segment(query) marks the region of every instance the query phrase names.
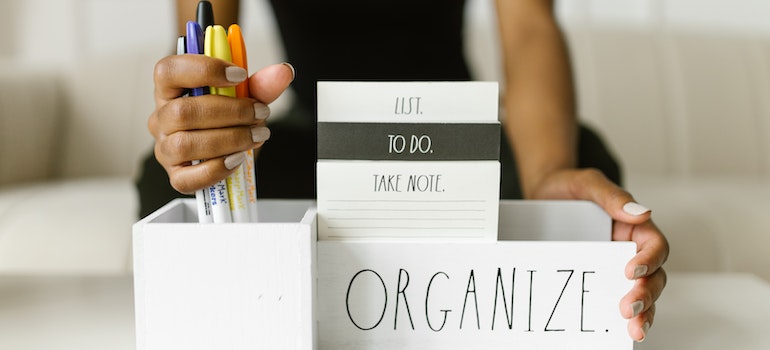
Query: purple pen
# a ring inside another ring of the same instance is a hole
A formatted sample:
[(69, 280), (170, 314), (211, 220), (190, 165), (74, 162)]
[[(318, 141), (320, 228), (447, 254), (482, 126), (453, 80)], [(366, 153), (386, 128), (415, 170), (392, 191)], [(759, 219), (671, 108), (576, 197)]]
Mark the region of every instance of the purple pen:
[[(203, 32), (199, 24), (194, 21), (188, 21), (186, 27), (186, 52), (189, 54), (203, 54), (204, 36)], [(193, 88), (190, 96), (200, 96), (209, 93), (209, 89), (205, 87)]]

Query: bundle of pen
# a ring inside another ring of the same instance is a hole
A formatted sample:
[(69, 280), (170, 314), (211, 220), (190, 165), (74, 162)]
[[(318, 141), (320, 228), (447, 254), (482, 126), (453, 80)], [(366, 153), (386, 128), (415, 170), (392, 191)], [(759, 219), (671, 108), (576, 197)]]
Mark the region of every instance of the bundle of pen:
[[(248, 150), (246, 156), (246, 161), (240, 166), (228, 177), (212, 186), (196, 191), (195, 195), (197, 203), (199, 223), (257, 222), (256, 176), (254, 166), (254, 157), (253, 150)], [(240, 28), (237, 24), (233, 24), (226, 30), (220, 25), (214, 24), (212, 7), (208, 1), (200, 1), (197, 10), (197, 21), (188, 21), (186, 28), (186, 36), (179, 37), (177, 44), (177, 54), (200, 54), (225, 60), (243, 68), (247, 70), (247, 62), (245, 46)], [(189, 96), (200, 96), (208, 93), (232, 97), (249, 97), (248, 83), (245, 81), (234, 87), (202, 87), (191, 89)], [(200, 163), (201, 161), (194, 161), (193, 165)]]

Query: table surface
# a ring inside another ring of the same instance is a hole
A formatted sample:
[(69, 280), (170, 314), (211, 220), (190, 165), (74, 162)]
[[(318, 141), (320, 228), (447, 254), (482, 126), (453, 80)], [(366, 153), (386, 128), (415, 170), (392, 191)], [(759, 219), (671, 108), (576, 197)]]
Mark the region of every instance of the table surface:
[[(0, 349), (35, 350), (77, 349), (81, 350), (100, 349), (135, 349), (133, 307), (133, 285), (131, 276), (91, 277), (63, 276), (0, 276)], [(770, 314), (770, 283), (748, 274), (671, 273), (667, 287), (658, 303), (656, 321), (646, 341), (636, 345), (634, 349), (700, 349), (770, 349), (770, 336), (767, 330), (767, 319)]]

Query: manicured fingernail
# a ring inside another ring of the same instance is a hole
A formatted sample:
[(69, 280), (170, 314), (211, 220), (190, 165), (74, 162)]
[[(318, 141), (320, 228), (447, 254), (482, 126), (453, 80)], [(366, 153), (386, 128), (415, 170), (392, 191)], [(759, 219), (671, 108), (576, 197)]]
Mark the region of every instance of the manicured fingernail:
[(632, 317), (635, 317), (643, 311), (644, 307), (644, 302), (641, 300), (637, 300), (631, 304), (632, 313)]
[(623, 211), (630, 215), (637, 216), (644, 214), (652, 210), (642, 205), (635, 202), (628, 202), (630, 203), (626, 203), (623, 207)]
[(231, 170), (241, 165), (246, 159), (246, 153), (244, 152), (240, 152), (227, 156), (224, 160), (224, 164), (227, 169)]
[(225, 69), (225, 73), (226, 79), (230, 82), (235, 83), (239, 83), (247, 79), (248, 75), (246, 70), (240, 67), (236, 66), (230, 66)]
[(255, 103), (254, 106), (255, 115), (255, 119), (266, 119), (270, 114), (270, 109), (267, 105), (260, 103)]
[(636, 341), (640, 343), (643, 342), (646, 338), (647, 334), (650, 328), (650, 324), (649, 322), (645, 322), (642, 327), (643, 336), (640, 340)]
[(269, 139), (270, 135), (270, 130), (266, 127), (261, 126), (259, 127), (252, 127), (251, 130), (252, 138), (253, 142), (257, 143), (258, 142), (263, 142)]
[(645, 276), (647, 274), (648, 270), (648, 266), (646, 265), (637, 265), (634, 269), (633, 279), (638, 279)]
[(292, 81), (294, 80), (296, 76), (296, 72), (295, 68), (291, 64), (287, 62), (283, 62), (282, 64), (290, 68), (292, 73)]

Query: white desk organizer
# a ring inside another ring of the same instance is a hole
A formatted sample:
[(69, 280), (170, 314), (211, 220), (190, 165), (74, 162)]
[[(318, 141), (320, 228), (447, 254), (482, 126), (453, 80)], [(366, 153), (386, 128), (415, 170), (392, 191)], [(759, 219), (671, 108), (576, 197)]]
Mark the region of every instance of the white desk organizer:
[(134, 247), (137, 349), (142, 350), (179, 349), (437, 349), (465, 348), (610, 349), (633, 349), (618, 309), (619, 300), (634, 284), (623, 276), (625, 264), (635, 254), (635, 244), (628, 242), (608, 242), (612, 222), (599, 207), (587, 202), (563, 201), (501, 201), (499, 241), (474, 243), (329, 241), (316, 242), (316, 212), (311, 201), (261, 201), (260, 217), (264, 222), (252, 224), (198, 224), (193, 200), (176, 200), (134, 225)]
[(260, 206), (260, 224), (198, 224), (195, 200), (175, 200), (134, 225), (133, 232), (137, 350), (185, 349), (315, 349), (314, 321), (316, 218), (313, 202), (265, 201)]

